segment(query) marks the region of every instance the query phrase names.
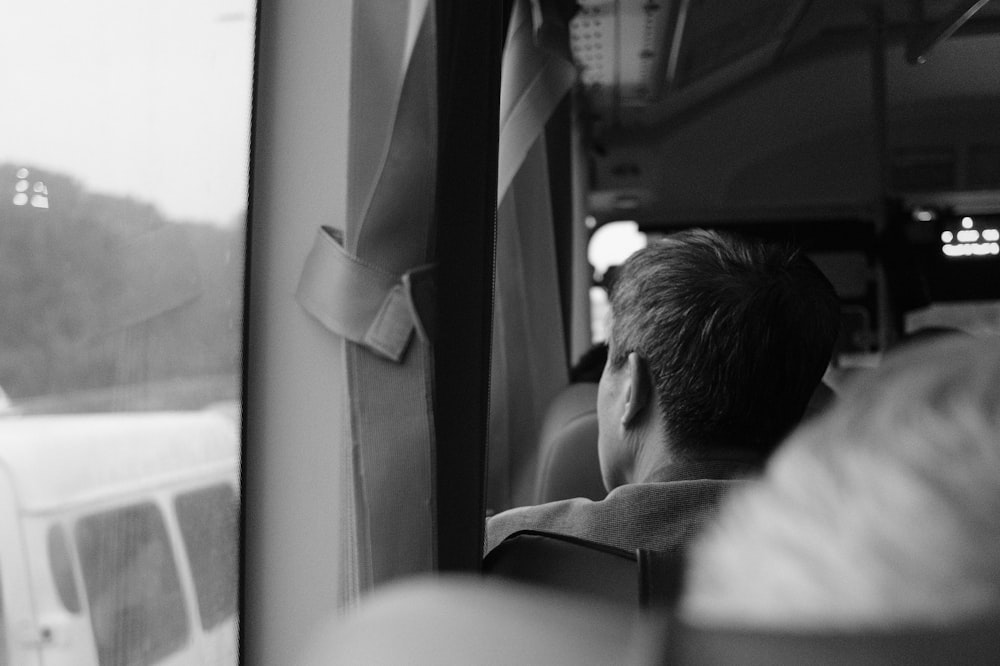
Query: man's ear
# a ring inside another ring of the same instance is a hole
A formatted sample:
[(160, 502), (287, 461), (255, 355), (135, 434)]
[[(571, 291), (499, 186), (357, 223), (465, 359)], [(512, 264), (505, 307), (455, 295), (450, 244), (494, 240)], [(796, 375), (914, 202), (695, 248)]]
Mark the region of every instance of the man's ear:
[(627, 358), (625, 397), (625, 404), (621, 420), (621, 425), (627, 428), (635, 424), (637, 418), (641, 417), (652, 398), (652, 387), (646, 362), (633, 351)]

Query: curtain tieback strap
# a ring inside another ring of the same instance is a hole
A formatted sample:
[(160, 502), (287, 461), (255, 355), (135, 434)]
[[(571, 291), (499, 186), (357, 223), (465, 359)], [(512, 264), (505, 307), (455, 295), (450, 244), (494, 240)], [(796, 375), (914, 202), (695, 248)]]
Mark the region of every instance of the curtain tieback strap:
[(425, 344), (432, 339), (434, 291), (432, 265), (419, 266), (398, 276), (365, 263), (348, 253), (338, 240), (338, 231), (324, 225), (319, 231), (302, 271), (296, 297), (301, 306), (333, 333), (362, 345), (381, 356), (398, 363), (402, 360), (414, 330)]

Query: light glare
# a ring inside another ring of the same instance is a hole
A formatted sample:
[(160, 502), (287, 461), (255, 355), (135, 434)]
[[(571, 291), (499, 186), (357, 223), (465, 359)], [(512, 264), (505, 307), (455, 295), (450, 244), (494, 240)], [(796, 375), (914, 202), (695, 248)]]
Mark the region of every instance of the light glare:
[(982, 256), (990, 255), (995, 256), (1000, 255), (1000, 244), (996, 243), (967, 243), (959, 245), (942, 245), (942, 251), (946, 256), (953, 257)]

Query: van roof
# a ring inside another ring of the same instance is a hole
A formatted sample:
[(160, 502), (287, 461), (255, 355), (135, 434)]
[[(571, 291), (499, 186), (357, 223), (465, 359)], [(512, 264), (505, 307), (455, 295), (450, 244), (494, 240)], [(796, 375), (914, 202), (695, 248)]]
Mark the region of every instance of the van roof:
[(216, 411), (174, 412), (39, 416), (0, 418), (0, 474), (8, 478), (23, 512), (40, 512), (100, 499), (136, 488), (168, 483), (201, 474), (230, 469), (235, 473), (238, 468), (239, 440), (236, 421)]

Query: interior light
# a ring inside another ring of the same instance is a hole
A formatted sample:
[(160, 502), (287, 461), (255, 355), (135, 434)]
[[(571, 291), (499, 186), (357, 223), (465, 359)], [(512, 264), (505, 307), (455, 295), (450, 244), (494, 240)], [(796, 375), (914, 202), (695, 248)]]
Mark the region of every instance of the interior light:
[(28, 177), (29, 173), (28, 169), (24, 168), (19, 168), (16, 174), (16, 177), (20, 179), (25, 179)]
[(31, 201), (31, 205), (36, 208), (40, 208), (45, 209), (49, 208), (48, 198), (42, 195), (37, 194), (32, 196)]
[(16, 192), (24, 192), (28, 190), (29, 184), (27, 180), (21, 180), (16, 183), (15, 188)]
[(967, 216), (962, 218), (961, 222), (963, 229), (971, 229), (973, 225), (973, 219)]
[(23, 193), (18, 193), (14, 196), (13, 201), (14, 205), (21, 206), (25, 205), (28, 201), (28, 196)]
[(942, 251), (946, 256), (953, 257), (984, 256), (990, 255), (995, 256), (1000, 255), (1000, 243), (977, 243), (953, 244), (947, 244), (942, 246)]
[(944, 231), (941, 235), (941, 239), (943, 243), (951, 243), (954, 238), (954, 234), (950, 231)]
[(965, 229), (957, 233), (957, 238), (959, 242), (966, 243), (973, 243), (979, 240), (979, 232), (975, 230)]
[(982, 230), (982, 237), (984, 241), (989, 241), (994, 242), (1000, 240), (1000, 230), (994, 228)]
[(936, 216), (933, 210), (920, 208), (918, 208), (913, 210), (913, 218), (918, 221), (922, 222), (926, 222), (933, 221)]

